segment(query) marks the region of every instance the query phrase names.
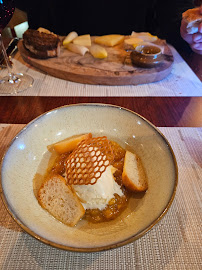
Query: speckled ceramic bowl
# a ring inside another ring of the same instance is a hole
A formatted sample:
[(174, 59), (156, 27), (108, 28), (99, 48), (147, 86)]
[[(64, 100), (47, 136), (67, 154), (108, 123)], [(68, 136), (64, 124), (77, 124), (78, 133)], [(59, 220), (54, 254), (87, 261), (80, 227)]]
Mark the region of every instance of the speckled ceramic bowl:
[[(79, 105), (66, 106), (57, 108), (42, 115), (31, 122), (13, 139), (2, 161), (1, 174), (1, 184), (3, 200), (8, 210), (16, 222), (29, 234), (43, 242), (51, 245), (55, 247), (73, 251), (86, 252), (105, 250), (113, 248), (127, 244), (141, 237), (155, 225), (164, 216), (171, 204), (175, 194), (177, 183), (177, 166), (174, 154), (166, 138), (160, 133), (158, 129), (145, 119), (139, 115), (129, 110), (111, 105), (99, 104), (77, 104)], [(34, 195), (33, 188), (33, 180), (36, 173), (43, 174), (46, 168), (49, 158), (47, 146), (53, 143), (76, 134), (86, 133), (91, 132), (95, 135), (105, 135), (121, 144), (126, 149), (131, 149), (137, 153), (141, 158), (148, 178), (148, 191), (142, 196), (136, 196), (130, 200), (128, 207), (116, 220), (99, 224), (91, 224), (84, 220), (80, 221), (75, 227), (69, 227), (61, 223), (54, 218), (40, 206)]]

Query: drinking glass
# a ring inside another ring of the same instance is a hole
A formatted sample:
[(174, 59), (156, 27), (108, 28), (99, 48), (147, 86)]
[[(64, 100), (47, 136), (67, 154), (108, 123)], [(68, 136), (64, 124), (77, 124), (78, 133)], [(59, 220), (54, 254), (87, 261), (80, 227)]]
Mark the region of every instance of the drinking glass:
[(3, 43), (2, 36), (2, 32), (5, 27), (9, 22), (13, 15), (15, 8), (15, 1), (13, 0), (0, 0), (0, 44), (5, 60), (8, 72), (8, 74), (6, 77), (0, 78), (0, 94), (16, 94), (19, 92), (23, 91), (32, 86), (33, 82), (34, 81), (32, 77), (28, 75), (20, 73), (13, 73), (12, 70), (12, 66), (10, 65), (8, 57)]

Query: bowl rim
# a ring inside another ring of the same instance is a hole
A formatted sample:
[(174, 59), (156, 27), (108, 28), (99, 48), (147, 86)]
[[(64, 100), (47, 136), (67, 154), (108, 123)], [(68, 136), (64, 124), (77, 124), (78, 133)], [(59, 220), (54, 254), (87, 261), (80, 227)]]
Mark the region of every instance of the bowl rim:
[[(83, 253), (96, 252), (104, 251), (121, 247), (131, 243), (137, 240), (143, 236), (148, 232), (163, 218), (170, 208), (175, 197), (178, 183), (178, 167), (176, 158), (173, 150), (169, 142), (161, 131), (157, 127), (144, 117), (137, 113), (131, 110), (121, 106), (111, 104), (99, 103), (79, 103), (75, 104), (70, 104), (61, 106), (47, 111), (41, 114), (26, 124), (14, 137), (10, 142), (6, 148), (2, 157), (0, 167), (0, 194), (5, 207), (8, 212), (15, 222), (27, 233), (34, 238), (43, 243), (49, 246), (63, 250), (74, 252), (79, 252)], [(72, 107), (76, 107), (77, 106), (89, 106), (110, 107), (127, 111), (139, 117), (152, 127), (155, 129), (155, 130), (161, 137), (167, 145), (173, 160), (175, 171), (174, 184), (172, 193), (168, 202), (159, 216), (154, 220), (146, 228), (122, 241), (112, 244), (108, 244), (105, 246), (86, 248), (66, 246), (66, 245), (56, 243), (45, 238), (40, 236), (23, 223), (13, 212), (7, 201), (3, 191), (2, 182), (2, 170), (4, 161), (8, 151), (11, 146), (15, 141), (28, 127), (48, 113), (60, 109)]]

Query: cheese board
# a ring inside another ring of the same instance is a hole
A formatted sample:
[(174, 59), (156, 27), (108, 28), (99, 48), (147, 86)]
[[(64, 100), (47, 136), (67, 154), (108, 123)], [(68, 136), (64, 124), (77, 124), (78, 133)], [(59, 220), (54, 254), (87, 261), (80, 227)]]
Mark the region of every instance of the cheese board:
[(59, 57), (44, 59), (38, 59), (33, 57), (23, 44), (23, 40), (19, 41), (18, 46), (19, 51), (24, 61), (36, 68), (52, 76), (66, 80), (79, 83), (99, 85), (136, 85), (155, 82), (162, 80), (170, 74), (174, 60), (171, 50), (164, 40), (159, 39), (154, 43), (162, 47), (163, 55), (163, 60), (158, 66), (150, 68), (142, 68), (132, 64), (130, 56), (131, 50), (125, 50), (123, 43), (120, 44), (113, 47), (104, 46), (108, 54), (107, 58), (101, 59), (94, 58), (90, 53), (87, 53), (83, 56), (79, 55), (68, 50), (61, 46), (61, 52)]

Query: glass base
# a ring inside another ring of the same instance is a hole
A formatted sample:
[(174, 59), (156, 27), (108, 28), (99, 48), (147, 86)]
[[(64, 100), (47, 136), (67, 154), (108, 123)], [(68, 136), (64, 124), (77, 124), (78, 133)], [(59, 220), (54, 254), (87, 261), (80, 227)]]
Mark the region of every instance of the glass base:
[(32, 86), (34, 81), (32, 77), (28, 75), (20, 73), (16, 74), (13, 74), (9, 76), (9, 75), (0, 79), (0, 94), (16, 94), (25, 90)]

